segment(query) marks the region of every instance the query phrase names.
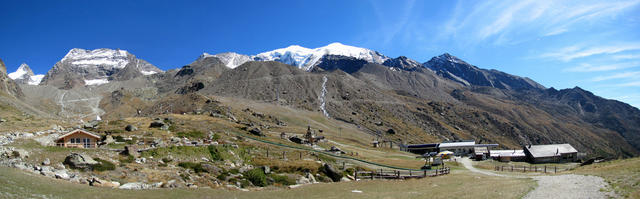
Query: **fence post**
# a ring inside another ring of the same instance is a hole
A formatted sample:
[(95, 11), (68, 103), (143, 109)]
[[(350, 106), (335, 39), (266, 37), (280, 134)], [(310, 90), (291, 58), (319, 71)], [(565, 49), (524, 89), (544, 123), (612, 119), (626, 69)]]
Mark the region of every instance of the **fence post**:
[(537, 166), (534, 166), (534, 172), (537, 172)]
[(544, 172), (545, 174), (547, 170), (547, 166), (545, 164), (544, 168)]
[(372, 171), (371, 172), (371, 180), (374, 180), (374, 173), (376, 172)]
[(283, 151), (282, 155), (282, 159), (286, 159), (286, 155), (285, 157), (286, 154), (286, 151)]
[(411, 178), (412, 174), (412, 170), (409, 170), (409, 175)]
[(513, 172), (513, 165), (511, 165), (511, 172)]
[(354, 181), (357, 181), (358, 177), (358, 173), (359, 171), (357, 168), (354, 173)]
[(424, 177), (426, 177), (427, 170), (426, 172), (426, 170), (422, 170), (424, 171)]
[(269, 155), (269, 150), (267, 148), (266, 152), (266, 156), (268, 159)]
[(400, 179), (400, 171), (396, 171), (397, 173), (397, 179)]
[(557, 173), (557, 166), (554, 166), (554, 173)]
[(342, 162), (342, 168), (344, 171), (345, 167), (345, 162)]
[(302, 160), (302, 152), (299, 152), (299, 159)]

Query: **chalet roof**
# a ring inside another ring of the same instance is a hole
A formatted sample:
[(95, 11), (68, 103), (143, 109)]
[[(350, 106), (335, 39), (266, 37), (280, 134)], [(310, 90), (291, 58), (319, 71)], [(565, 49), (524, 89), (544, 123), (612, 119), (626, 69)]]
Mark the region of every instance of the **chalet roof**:
[(577, 150), (569, 144), (551, 144), (549, 145), (533, 145), (525, 146), (525, 150), (529, 151), (529, 152), (534, 158), (539, 157), (550, 157), (559, 156), (560, 154), (573, 153), (577, 153)]
[(57, 138), (59, 139), (69, 136), (76, 133), (82, 133), (95, 138), (100, 139), (100, 136), (96, 135), (84, 130), (78, 129), (75, 130), (70, 132), (63, 135)]
[(475, 141), (463, 141), (461, 142), (444, 142), (439, 144), (439, 148), (446, 148), (463, 147), (471, 147), (475, 146)]
[(524, 157), (525, 155), (524, 150), (491, 150), (490, 153), (490, 157)]

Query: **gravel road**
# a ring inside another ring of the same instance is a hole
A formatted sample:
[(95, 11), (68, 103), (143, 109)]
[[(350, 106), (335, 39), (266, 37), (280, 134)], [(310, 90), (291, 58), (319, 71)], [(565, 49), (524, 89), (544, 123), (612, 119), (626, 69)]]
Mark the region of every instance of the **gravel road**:
[[(547, 199), (551, 198), (558, 199), (564, 199), (587, 198), (591, 199), (610, 198), (617, 198), (614, 192), (603, 192), (600, 190), (605, 190), (608, 185), (601, 177), (593, 176), (587, 176), (571, 174), (567, 175), (532, 176), (530, 177), (537, 181), (538, 185), (535, 189), (527, 194), (524, 198), (527, 199), (541, 199), (539, 198)], [(497, 174), (490, 171), (478, 169), (472, 166), (472, 161), (468, 158), (461, 158), (460, 162), (469, 170), (476, 173), (480, 173), (486, 175), (506, 177), (523, 178), (527, 176), (505, 175)]]
[(556, 198), (560, 199), (569, 198), (603, 198), (616, 197), (613, 193), (603, 192), (599, 191), (605, 189), (608, 185), (602, 178), (595, 176), (588, 176), (569, 174), (570, 175), (548, 176), (536, 176), (532, 178), (538, 181), (538, 187), (529, 193), (524, 197), (525, 199), (548, 198)]

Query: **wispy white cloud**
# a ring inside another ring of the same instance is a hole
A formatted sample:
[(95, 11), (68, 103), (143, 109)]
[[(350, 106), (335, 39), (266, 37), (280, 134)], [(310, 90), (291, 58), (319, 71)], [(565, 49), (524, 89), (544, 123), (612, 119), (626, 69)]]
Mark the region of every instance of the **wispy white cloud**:
[(636, 67), (640, 66), (640, 63), (636, 62), (626, 62), (626, 63), (604, 64), (598, 65), (594, 65), (587, 63), (583, 63), (578, 66), (565, 69), (564, 71), (569, 72), (595, 72), (610, 71), (624, 69)]
[(523, 39), (522, 35), (528, 35), (527, 39), (563, 34), (572, 30), (577, 26), (581, 26), (590, 23), (596, 23), (601, 19), (606, 19), (617, 16), (625, 11), (640, 5), (640, 0), (616, 1), (556, 1), (534, 0), (510, 1), (490, 0), (474, 4), (465, 2), (464, 6), (457, 6), (450, 18), (442, 27), (441, 35), (452, 37), (470, 39), (478, 41), (489, 41), (501, 43), (518, 43), (513, 41)]
[(636, 79), (640, 79), (640, 71), (629, 71), (631, 72), (626, 72), (618, 73), (610, 75), (604, 76), (599, 76), (592, 78), (592, 81), (597, 82), (609, 80), (620, 79), (632, 78)]
[(626, 51), (640, 50), (640, 43), (632, 43), (630, 44), (623, 44), (602, 46), (582, 47), (576, 45), (563, 48), (553, 52), (545, 53), (540, 56), (543, 58), (551, 58), (561, 60), (566, 62), (574, 59), (604, 54), (613, 54)]
[(633, 81), (635, 82), (630, 82), (618, 84), (615, 86), (624, 87), (640, 87), (640, 81)]
[(632, 59), (640, 59), (640, 54), (621, 54), (617, 55), (613, 55), (611, 58), (615, 60), (619, 60)]

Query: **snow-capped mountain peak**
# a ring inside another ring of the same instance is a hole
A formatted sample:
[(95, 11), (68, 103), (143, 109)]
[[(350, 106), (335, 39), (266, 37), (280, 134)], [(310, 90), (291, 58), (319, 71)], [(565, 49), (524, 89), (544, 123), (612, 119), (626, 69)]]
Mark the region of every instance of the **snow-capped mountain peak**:
[(32, 85), (38, 85), (41, 81), (44, 76), (45, 75), (34, 75), (33, 71), (30, 68), (26, 63), (22, 63), (16, 71), (8, 74), (9, 77), (19, 83), (27, 84)]
[(109, 81), (123, 81), (133, 79), (140, 76), (152, 75), (163, 71), (143, 60), (138, 58), (134, 55), (125, 50), (104, 48), (91, 50), (77, 48), (72, 49), (58, 62), (54, 66), (45, 76), (41, 83), (45, 85), (51, 85), (66, 89), (72, 88), (76, 86), (90, 86), (103, 84)]
[(25, 74), (28, 77), (34, 75), (32, 71), (26, 63), (22, 63), (16, 71), (8, 74), (9, 77), (14, 80), (18, 79), (22, 79), (25, 78)]
[(258, 61), (278, 61), (286, 64), (293, 65), (308, 71), (318, 64), (322, 57), (326, 55), (338, 55), (356, 58), (365, 60), (369, 62), (381, 64), (389, 58), (375, 51), (363, 48), (345, 45), (337, 42), (325, 46), (313, 49), (311, 49), (296, 45), (292, 45), (288, 47), (261, 53), (255, 56), (254, 59)]
[(125, 50), (117, 50), (102, 48), (101, 49), (89, 50), (74, 48), (68, 52), (62, 60), (63, 62), (66, 61), (70, 62), (72, 65), (76, 65), (82, 67), (89, 67), (99, 65), (110, 66), (114, 68), (124, 68), (129, 62), (128, 57), (130, 54)]

